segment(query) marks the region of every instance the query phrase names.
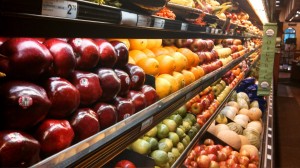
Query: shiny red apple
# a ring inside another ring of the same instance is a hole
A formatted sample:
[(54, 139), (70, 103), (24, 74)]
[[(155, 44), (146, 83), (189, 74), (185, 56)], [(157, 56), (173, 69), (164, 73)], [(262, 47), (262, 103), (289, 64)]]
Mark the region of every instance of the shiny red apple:
[(116, 52), (117, 58), (117, 60), (114, 66), (116, 68), (121, 68), (125, 66), (128, 63), (129, 55), (128, 49), (129, 50), (126, 45), (122, 42), (118, 41), (110, 41), (111, 44), (114, 48)]
[(32, 38), (11, 38), (3, 43), (0, 47), (0, 54), (2, 55), (0, 58), (0, 71), (6, 73), (7, 76), (20, 79), (37, 79), (41, 75), (47, 71), (52, 63), (53, 59), (52, 55), (46, 47), (42, 44), (36, 40)]
[(84, 38), (71, 38), (73, 39), (69, 39), (68, 43), (72, 46), (73, 49), (76, 54), (77, 61), (76, 68), (82, 70), (89, 70), (95, 67), (98, 63), (100, 57), (99, 56), (98, 46), (95, 43), (92, 39)]
[(51, 110), (50, 108), (49, 114), (48, 112), (49, 117), (56, 118), (64, 118), (70, 116), (78, 107), (80, 103), (80, 93), (77, 88), (68, 81), (66, 79), (58, 77), (50, 77), (46, 82), (44, 87), (50, 100), (52, 103)]
[(74, 136), (74, 132), (69, 122), (70, 121), (65, 120), (45, 119), (39, 126), (35, 132), (35, 137), (39, 142), (41, 146), (41, 155), (46, 157), (54, 154), (70, 146), (73, 140)]
[(75, 54), (71, 46), (66, 42), (59, 39), (53, 38), (45, 41), (44, 44), (49, 50), (53, 57), (53, 64), (51, 68), (50, 67), (50, 72), (52, 76), (58, 76), (66, 78), (74, 71), (76, 64)]
[(69, 121), (74, 131), (75, 135), (74, 141), (77, 142), (78, 142), (87, 138), (95, 134), (100, 131), (100, 124), (98, 119), (98, 115), (96, 112), (89, 108), (81, 108), (76, 110)]
[(0, 85), (0, 98), (1, 102), (0, 113), (0, 119), (2, 127), (9, 129), (19, 129), (21, 130), (30, 128), (38, 123), (43, 120), (46, 116), (51, 106), (51, 103), (47, 96), (45, 90), (41, 87), (35, 84), (23, 81), (8, 81)]
[(40, 146), (39, 142), (30, 135), (26, 133), (19, 131), (14, 131), (2, 130), (4, 131), (0, 131), (0, 167), (28, 167), (38, 162), (40, 159), (39, 152), (40, 154)]
[(143, 85), (141, 91), (145, 96), (146, 100), (146, 106), (149, 106), (159, 100), (159, 99), (158, 95), (156, 91), (152, 86), (148, 85)]
[(143, 69), (136, 65), (128, 63), (125, 67), (125, 71), (129, 74), (131, 82), (131, 87), (129, 87), (133, 90), (140, 90), (143, 85), (144, 85), (145, 79), (145, 73)]
[(129, 76), (125, 71), (118, 69), (116, 69), (114, 70), (119, 79), (120, 79), (121, 83), (121, 88), (118, 94), (119, 96), (126, 97), (127, 94), (130, 88), (131, 81)]
[(135, 113), (135, 106), (131, 100), (131, 99), (119, 97), (116, 97), (114, 101), (114, 104), (117, 110), (118, 114), (118, 121), (120, 121), (129, 117)]
[(144, 94), (140, 91), (138, 91), (130, 90), (128, 93), (127, 98), (131, 99), (131, 100), (133, 103), (135, 107), (135, 112), (138, 112), (146, 107), (146, 99)]
[(90, 105), (94, 103), (98, 100), (99, 100), (102, 95), (102, 90), (99, 79), (98, 75), (94, 73), (90, 72), (79, 71), (75, 71), (72, 76), (71, 83), (77, 88), (80, 93), (80, 103), (83, 105)]
[(0, 46), (6, 41), (10, 38), (4, 37), (0, 37)]
[(117, 61), (117, 53), (115, 49), (112, 44), (110, 44), (107, 40), (103, 39), (95, 39), (95, 42), (98, 47), (100, 59), (99, 60), (99, 65), (102, 67), (109, 68), (113, 68), (115, 64)]
[(117, 123), (118, 115), (116, 107), (110, 104), (104, 103), (97, 103), (93, 109), (98, 114), (98, 118), (100, 125), (101, 130), (102, 130), (111, 126)]

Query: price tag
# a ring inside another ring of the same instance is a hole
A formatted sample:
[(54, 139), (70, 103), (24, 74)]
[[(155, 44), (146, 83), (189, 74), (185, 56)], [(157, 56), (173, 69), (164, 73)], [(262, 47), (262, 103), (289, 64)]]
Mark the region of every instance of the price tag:
[(151, 17), (142, 15), (138, 15), (137, 23), (137, 27), (138, 26), (144, 27), (142, 26), (146, 27), (150, 27), (151, 23)]
[(186, 23), (182, 23), (181, 25), (181, 29), (182, 31), (186, 31), (188, 28), (188, 24)]
[(54, 16), (59, 17), (70, 18), (75, 19), (77, 16), (78, 9), (77, 2), (70, 1), (56, 0), (43, 0), (42, 7), (42, 15)]
[(151, 125), (153, 121), (153, 117), (150, 117), (150, 118), (143, 122), (141, 127), (141, 131), (142, 131)]
[(121, 11), (121, 20), (120, 24), (134, 26), (136, 26), (137, 22), (137, 14), (126, 12), (125, 11)]
[(164, 28), (165, 24), (165, 20), (164, 19), (156, 18), (155, 17), (154, 23), (154, 27), (159, 28)]

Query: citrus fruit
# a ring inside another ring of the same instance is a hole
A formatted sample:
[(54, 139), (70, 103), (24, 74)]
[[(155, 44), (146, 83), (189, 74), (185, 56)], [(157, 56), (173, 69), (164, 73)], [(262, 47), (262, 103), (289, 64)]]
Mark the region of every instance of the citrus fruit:
[(182, 74), (179, 72), (174, 71), (172, 74), (172, 75), (177, 81), (179, 85), (179, 88), (183, 88), (185, 86), (185, 82), (183, 74)]
[(182, 118), (186, 116), (187, 112), (187, 107), (184, 105), (182, 106), (175, 111), (174, 114), (179, 114)]
[(156, 57), (155, 54), (149, 49), (147, 48), (140, 51), (144, 52), (147, 56), (147, 57), (152, 58)]
[(185, 134), (184, 130), (181, 128), (179, 126), (176, 130), (176, 134), (178, 135), (180, 140), (182, 140), (184, 138)]
[(179, 136), (174, 132), (169, 132), (169, 136), (168, 137), (172, 142), (175, 147), (180, 140)]
[(158, 148), (159, 150), (163, 150), (167, 152), (170, 152), (173, 147), (173, 143), (171, 139), (167, 138), (162, 138), (164, 139), (159, 140), (158, 144)]
[(182, 140), (183, 141), (181, 141), (185, 148), (186, 147), (187, 147), (190, 142), (190, 137), (189, 136), (185, 136)]
[(151, 137), (155, 137), (157, 133), (158, 129), (157, 131), (157, 127), (155, 127), (151, 128), (148, 132), (147, 131), (145, 135)]
[(196, 54), (189, 49), (187, 48), (180, 48), (176, 51), (179, 52), (184, 55), (187, 59), (187, 64), (186, 68), (188, 69), (192, 67), (195, 63), (195, 58), (194, 54)]
[(181, 73), (184, 75), (185, 85), (186, 86), (190, 84), (195, 81), (195, 77), (193, 73), (192, 72), (187, 70), (183, 70)]
[(171, 151), (176, 159), (180, 156), (180, 154), (179, 150), (175, 147), (174, 146), (171, 150)]
[(194, 57), (194, 63), (191, 65), (194, 67), (198, 66), (200, 62), (200, 58), (199, 57), (196, 53), (192, 52), (191, 55), (192, 56)]
[(192, 125), (194, 125), (195, 124), (197, 120), (195, 115), (189, 113), (185, 115), (187, 116), (184, 117), (184, 119), (188, 119), (192, 121)]
[(150, 58), (146, 57), (148, 58), (143, 58), (136, 62), (136, 66), (137, 65), (143, 69), (146, 74), (156, 76), (159, 72), (159, 62), (154, 58)]
[(167, 127), (165, 124), (160, 123), (160, 124), (157, 125), (157, 137), (160, 139), (168, 137), (169, 131), (168, 125)]
[(133, 142), (130, 146), (132, 150), (138, 153), (143, 154), (147, 154), (151, 152), (151, 147), (150, 143), (143, 139), (137, 139), (137, 140)]
[(166, 152), (162, 150), (157, 150), (153, 151), (150, 155), (150, 156), (154, 161), (157, 166), (162, 166), (168, 163), (169, 160), (167, 152)]
[(180, 72), (187, 67), (187, 63), (188, 61), (186, 57), (182, 54), (179, 52), (175, 52), (172, 54), (170, 55), (174, 58), (176, 69), (175, 67), (175, 71)]
[(136, 63), (132, 57), (130, 56), (129, 55), (128, 63), (135, 64), (136, 64)]
[(172, 74), (172, 73), (175, 69), (176, 68), (175, 63), (175, 62), (174, 58), (168, 55), (160, 55), (155, 58), (158, 60), (159, 64), (160, 64), (159, 69), (160, 74)]
[(167, 126), (170, 132), (175, 132), (177, 127), (177, 125), (175, 121), (170, 119), (165, 119), (161, 122)]
[(169, 74), (162, 74), (157, 77), (159, 78), (163, 78), (169, 81), (172, 85), (172, 93), (173, 93), (180, 89), (180, 83), (177, 83), (179, 82), (175, 79), (176, 78)]
[(158, 149), (158, 140), (156, 138), (152, 137), (144, 136), (143, 139), (147, 141), (151, 146), (151, 151)]
[(170, 119), (174, 121), (175, 121), (178, 126), (182, 124), (182, 117), (178, 114), (173, 114), (168, 118)]
[(113, 38), (112, 39), (108, 39), (108, 41), (118, 41), (122, 42), (126, 45), (127, 49), (130, 49), (130, 43), (128, 39), (119, 39), (115, 38), (117, 39)]
[(172, 54), (176, 52), (176, 49), (170, 46), (167, 46), (163, 47), (163, 48), (168, 50), (170, 54)]
[(155, 41), (155, 47), (162, 47), (162, 39), (154, 39)]
[(199, 69), (199, 73), (202, 75), (200, 75), (201, 77), (205, 75), (205, 73), (202, 67), (200, 66), (196, 66), (197, 69)]
[(147, 46), (147, 39), (129, 39), (130, 44), (130, 48), (128, 49), (133, 50), (142, 50), (146, 48)]
[(183, 119), (182, 125), (185, 130), (185, 132), (186, 132), (191, 129), (192, 123), (190, 120), (185, 119), (184, 121)]
[(156, 39), (147, 39), (147, 48), (149, 49), (157, 47), (157, 43), (156, 45), (157, 41)]
[(156, 48), (152, 48), (151, 50), (154, 54), (156, 56), (162, 55), (166, 55), (169, 54), (169, 51), (166, 49), (162, 47), (154, 47)]
[(136, 63), (140, 60), (144, 58), (147, 58), (147, 55), (141, 51), (139, 50), (130, 50), (129, 53), (129, 57), (133, 58), (133, 59), (135, 62)]
[(155, 81), (155, 89), (160, 99), (165, 97), (172, 93), (172, 87), (171, 83), (167, 80), (163, 78), (156, 78)]
[(173, 165), (173, 164), (176, 160), (176, 158), (172, 152), (168, 152), (167, 154), (168, 154), (169, 161), (169, 165)]
[(185, 147), (182, 142), (180, 142), (177, 144), (177, 148), (180, 153), (182, 153), (184, 151)]
[(195, 78), (195, 80), (200, 79), (202, 76), (202, 71), (199, 69), (195, 67), (193, 67), (189, 70), (194, 74)]

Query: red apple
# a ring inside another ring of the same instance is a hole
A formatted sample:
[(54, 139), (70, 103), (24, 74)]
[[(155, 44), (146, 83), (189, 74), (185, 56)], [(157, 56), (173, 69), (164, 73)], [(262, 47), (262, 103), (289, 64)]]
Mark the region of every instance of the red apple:
[(203, 108), (202, 104), (200, 103), (196, 103), (198, 102), (192, 104), (190, 109), (193, 114), (200, 114), (202, 112)]
[(71, 80), (73, 85), (77, 88), (80, 93), (80, 103), (83, 105), (90, 105), (94, 103), (98, 100), (99, 100), (102, 95), (102, 90), (99, 79), (98, 75), (90, 72), (76, 71), (75, 71), (72, 76), (72, 78)]
[(244, 156), (240, 156), (238, 159), (240, 164), (245, 166), (249, 166), (248, 165), (250, 161), (248, 157)]
[(207, 48), (206, 49), (207, 51), (211, 51), (214, 47), (214, 41), (209, 39), (207, 40), (205, 40)]
[(40, 151), (40, 146), (39, 142), (30, 135), (26, 133), (19, 131), (10, 131), (4, 130), (0, 132), (0, 167), (28, 167), (38, 162), (40, 159), (39, 155)]
[(116, 53), (115, 49), (107, 40), (103, 39), (96, 39), (95, 42), (98, 47), (100, 59), (99, 61), (99, 65), (102, 67), (109, 68), (113, 68), (115, 64), (117, 61), (117, 51)]
[(4, 56), (0, 58), (0, 71), (5, 73), (6, 75), (14, 78), (25, 79), (36, 79), (42, 74), (48, 70), (53, 60), (53, 58), (51, 54), (47, 48), (36, 40), (31, 38), (11, 38), (3, 43), (0, 48), (0, 54)]
[(143, 69), (136, 65), (135, 65), (128, 63), (125, 67), (125, 71), (129, 74), (131, 81), (131, 89), (134, 90), (140, 90), (143, 85), (144, 85), (145, 79), (145, 73)]
[(116, 52), (117, 58), (117, 60), (114, 66), (116, 68), (121, 68), (125, 66), (128, 62), (129, 58), (129, 54), (127, 46), (122, 42), (118, 41), (110, 41), (111, 44), (114, 48)]
[(197, 157), (196, 161), (198, 165), (199, 168), (208, 168), (210, 165), (211, 160), (210, 159), (208, 156), (204, 155), (201, 155)]
[(116, 97), (114, 101), (114, 104), (117, 110), (118, 114), (118, 121), (120, 121), (129, 117), (135, 113), (135, 106), (131, 100), (131, 99), (124, 98), (120, 97)]
[(105, 130), (104, 129), (109, 127), (117, 123), (118, 115), (116, 107), (110, 104), (104, 103), (97, 103), (94, 108), (94, 110), (98, 115), (98, 117), (100, 125), (101, 130)]
[(99, 55), (98, 47), (92, 39), (84, 38), (72, 38), (74, 39), (69, 39), (69, 43), (72, 47), (75, 53), (76, 53), (77, 61), (76, 68), (79, 69), (84, 70), (88, 70), (93, 68), (97, 65), (100, 58)]
[(212, 160), (210, 164), (209, 168), (220, 168), (220, 166), (218, 162), (213, 160)]
[(76, 110), (80, 103), (80, 93), (76, 87), (71, 84), (71, 83), (64, 79), (59, 77), (52, 77), (47, 80), (45, 85), (45, 89), (49, 98), (52, 103), (51, 109), (50, 110), (48, 114), (50, 117), (57, 118), (63, 118), (67, 117), (71, 114)]
[(39, 126), (36, 131), (35, 134), (36, 139), (40, 142), (41, 146), (41, 155), (46, 157), (54, 154), (70, 146), (73, 140), (74, 136), (74, 132), (68, 120), (63, 120), (45, 119)]
[(206, 57), (205, 60), (206, 62), (204, 63), (209, 63), (213, 61), (213, 54), (210, 52), (204, 52)]
[(227, 154), (224, 152), (222, 152), (223, 147), (221, 150), (222, 151), (217, 151), (217, 157), (219, 162), (224, 161), (228, 160), (227, 159)]
[(121, 160), (117, 162), (115, 166), (117, 168), (136, 168), (135, 164), (132, 162), (128, 160)]
[(10, 38), (3, 37), (0, 37), (0, 46), (6, 41)]
[(211, 153), (207, 155), (210, 159), (212, 161), (217, 161), (217, 156), (215, 154), (211, 154)]
[(96, 112), (89, 108), (82, 108), (76, 110), (69, 121), (75, 133), (75, 136), (74, 141), (77, 142), (81, 141), (95, 134), (100, 131), (100, 126), (98, 118), (98, 114)]
[[(204, 141), (204, 145), (210, 146), (214, 145), (214, 141), (213, 140), (208, 138), (209, 139), (205, 139)], [(216, 148), (217, 150), (217, 147)]]
[(76, 65), (76, 61), (75, 54), (72, 48), (68, 43), (61, 40), (60, 39), (52, 38), (53, 39), (48, 39), (48, 40), (44, 42), (44, 44), (49, 50), (53, 57), (53, 64), (50, 70), (52, 76), (58, 76), (66, 78), (74, 71)]
[(175, 42), (176, 47), (181, 48), (186, 47), (184, 48), (189, 48), (191, 44), (192, 44), (194, 40), (192, 39), (176, 39)]
[(239, 160), (238, 157), (239, 156), (233, 155), (232, 154), (228, 156), (228, 159), (230, 159), (234, 160), (235, 163), (238, 163)]
[(146, 107), (146, 99), (144, 94), (140, 91), (138, 91), (130, 90), (127, 96), (127, 98), (129, 98), (133, 103), (135, 107), (135, 112), (138, 112)]
[(125, 71), (118, 69), (116, 69), (114, 70), (116, 74), (120, 80), (121, 84), (121, 88), (118, 94), (119, 96), (126, 97), (127, 93), (129, 92), (131, 81), (129, 76)]
[(38, 123), (43, 120), (46, 116), (51, 106), (51, 103), (47, 96), (45, 90), (41, 87), (32, 83), (21, 81), (7, 81), (0, 86), (0, 94), (1, 106), (0, 119), (2, 127), (9, 129), (21, 129), (21, 130), (30, 128)]
[(159, 99), (158, 95), (156, 91), (152, 86), (148, 85), (143, 85), (141, 91), (145, 96), (146, 100), (146, 106), (149, 106), (159, 100)]
[(113, 100), (117, 95), (121, 89), (121, 81), (116, 74), (113, 69), (107, 68), (101, 68), (96, 71), (96, 72), (98, 75), (101, 87), (102, 87), (102, 95), (100, 99), (103, 101), (108, 102)]
[(189, 48), (194, 52), (204, 51), (207, 47), (207, 45), (205, 41), (206, 40), (198, 39), (194, 39), (193, 43), (191, 44)]
[(217, 155), (217, 150), (216, 146), (212, 145), (206, 147), (206, 152), (207, 150), (208, 154), (212, 154)]

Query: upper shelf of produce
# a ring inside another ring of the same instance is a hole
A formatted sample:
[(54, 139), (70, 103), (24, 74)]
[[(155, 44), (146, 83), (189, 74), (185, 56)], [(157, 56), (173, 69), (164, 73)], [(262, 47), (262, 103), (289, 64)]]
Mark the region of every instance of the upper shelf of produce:
[(32, 0), (28, 1), (16, 0), (11, 1), (3, 0), (1, 2), (1, 8), (0, 19), (1, 25), (6, 25), (0, 27), (0, 36), (11, 37), (15, 36), (40, 37), (75, 37), (128, 38), (212, 38), (216, 38), (220, 39), (225, 38), (236, 38), (259, 37), (259, 34), (249, 33), (245, 33), (246, 27), (236, 24), (230, 22), (230, 20), (219, 19), (216, 16), (204, 13), (200, 10), (188, 8), (178, 5), (168, 3), (167, 7), (180, 11), (184, 10), (189, 17), (192, 15), (198, 16), (202, 15), (204, 20), (208, 23), (214, 24), (214, 26), (208, 25), (198, 25), (183, 19), (179, 20), (173, 20), (156, 16), (151, 14), (133, 10), (120, 8), (75, 0), (71, 1), (63, 1), (42, 0), (36, 1)]

